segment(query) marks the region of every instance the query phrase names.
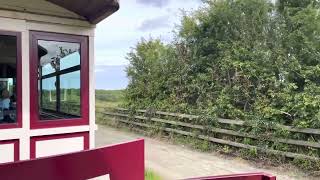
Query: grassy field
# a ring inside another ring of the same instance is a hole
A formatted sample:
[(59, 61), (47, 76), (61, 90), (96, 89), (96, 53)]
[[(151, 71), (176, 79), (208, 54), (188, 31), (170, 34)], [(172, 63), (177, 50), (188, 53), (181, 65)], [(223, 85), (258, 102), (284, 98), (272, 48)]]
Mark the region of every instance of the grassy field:
[(99, 123), (104, 122), (105, 118), (101, 112), (105, 111), (107, 109), (111, 109), (117, 107), (122, 104), (123, 104), (124, 100), (124, 90), (96, 90), (96, 119), (97, 123)]
[(96, 90), (96, 107), (109, 107), (111, 108), (116, 107), (121, 104), (123, 103), (124, 99), (124, 91), (122, 90)]

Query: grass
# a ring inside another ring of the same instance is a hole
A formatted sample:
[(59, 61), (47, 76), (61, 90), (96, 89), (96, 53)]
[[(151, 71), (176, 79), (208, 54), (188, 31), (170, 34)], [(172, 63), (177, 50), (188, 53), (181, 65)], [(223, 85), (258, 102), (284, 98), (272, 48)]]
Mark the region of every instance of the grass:
[(113, 108), (118, 106), (124, 102), (124, 91), (122, 90), (96, 90), (96, 107), (102, 107)]
[(163, 179), (152, 171), (150, 170), (146, 170), (145, 173), (145, 180), (160, 180)]

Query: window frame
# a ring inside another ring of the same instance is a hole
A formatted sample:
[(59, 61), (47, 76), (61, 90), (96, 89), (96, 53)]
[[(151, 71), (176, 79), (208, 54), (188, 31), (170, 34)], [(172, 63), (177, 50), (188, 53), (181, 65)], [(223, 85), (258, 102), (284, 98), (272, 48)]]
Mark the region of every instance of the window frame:
[(17, 102), (16, 113), (16, 123), (12, 123), (0, 124), (0, 130), (3, 129), (7, 129), (22, 128), (22, 43), (21, 36), (22, 36), (21, 32), (8, 31), (4, 31), (0, 30), (0, 35), (8, 36), (12, 36), (16, 37), (16, 51), (17, 55), (16, 64), (16, 80), (17, 78), (16, 87), (16, 93), (17, 97), (16, 104)]
[[(89, 66), (89, 50), (88, 41), (89, 41), (87, 36), (82, 36), (56, 33), (35, 31), (30, 31), (30, 127), (31, 129), (52, 128), (74, 126), (89, 125)], [(38, 76), (38, 67), (39, 63), (38, 54), (38, 40), (52, 41), (74, 43), (80, 43), (80, 55), (81, 59), (80, 64), (80, 87), (81, 117), (77, 118), (72, 118), (45, 120), (40, 119), (39, 111), (39, 107)]]

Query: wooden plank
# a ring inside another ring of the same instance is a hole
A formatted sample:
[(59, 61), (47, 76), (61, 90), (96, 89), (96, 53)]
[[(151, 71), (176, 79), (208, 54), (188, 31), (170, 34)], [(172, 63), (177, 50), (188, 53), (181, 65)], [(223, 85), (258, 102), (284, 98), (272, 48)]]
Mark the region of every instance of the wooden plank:
[(185, 131), (168, 128), (157, 127), (141, 123), (133, 122), (125, 120), (118, 119), (118, 121), (123, 122), (129, 124), (137, 125), (143, 127), (151, 128), (155, 128), (169, 132), (173, 132), (179, 134), (193, 137), (198, 138), (203, 140), (207, 140), (215, 143), (232, 146), (234, 147), (246, 149), (256, 149), (262, 152), (280, 155), (291, 158), (298, 158), (309, 159), (315, 161), (319, 161), (320, 159), (320, 158), (295, 153), (280, 151), (279, 150), (265, 149), (255, 146), (230, 141), (216, 138), (202, 135), (197, 135), (193, 133)]
[[(320, 143), (314, 142), (310, 142), (306, 141), (289, 139), (275, 138), (268, 138), (270, 139), (265, 139), (266, 141), (282, 143), (294, 145), (303, 146), (307, 147), (320, 148)], [(203, 126), (190, 124), (191, 123), (186, 123), (182, 122), (167, 120), (156, 118), (149, 118), (142, 116), (135, 116), (136, 119), (145, 120), (149, 120), (156, 122), (164, 123), (174, 125), (202, 130), (206, 129)], [(262, 139), (257, 136), (251, 135), (250, 134), (242, 133), (231, 130), (216, 128), (210, 128), (209, 131), (217, 133), (235, 136), (249, 138), (260, 140)], [(123, 115), (125, 114), (107, 112), (106, 114), (115, 116), (128, 117), (130, 117), (127, 115)]]
[[(288, 139), (274, 138), (270, 138), (268, 139), (264, 139), (267, 141), (276, 142), (294, 145), (303, 146), (309, 147), (320, 148), (320, 143), (312, 142), (297, 140)], [(209, 131), (217, 133), (230, 135), (235, 136), (243, 137), (261, 140), (262, 139), (256, 136), (244, 133), (242, 133), (231, 130), (216, 128), (210, 128)], [(168, 121), (160, 119), (155, 118), (151, 118), (150, 120), (158, 122), (166, 123), (170, 124), (177, 125), (185, 127), (194, 128), (202, 130), (206, 129), (203, 126), (195, 125), (190, 124), (186, 123), (172, 121)]]
[[(281, 125), (280, 124), (275, 126), (278, 128), (281, 128), (287, 130), (291, 132), (296, 132), (300, 133), (311, 134), (320, 135), (320, 129), (304, 128), (298, 128), (289, 126)], [(172, 117), (185, 118), (191, 120), (199, 118), (200, 117), (195, 115), (191, 115), (176, 113), (170, 113), (166, 112), (156, 111), (155, 113), (159, 115), (172, 116)], [(217, 119), (219, 123), (233, 125), (238, 125), (242, 126), (245, 125), (245, 121), (241, 120), (233, 120), (227, 119), (219, 118)], [(145, 110), (137, 110), (137, 112), (143, 113), (147, 111)], [(119, 108), (119, 110), (124, 111), (128, 111), (128, 110), (123, 108)]]
[(205, 140), (209, 140), (216, 143), (228, 145), (241, 148), (248, 149), (256, 149), (263, 152), (267, 153), (278, 154), (291, 158), (300, 158), (313, 160), (318, 161), (320, 160), (319, 158), (311, 156), (289, 152), (280, 151), (278, 150), (266, 149), (255, 146), (239, 143), (225, 140), (221, 139), (214, 138), (206, 136), (201, 135), (198, 137)]
[(289, 126), (280, 125), (276, 125), (280, 128), (282, 128), (289, 131), (293, 132), (297, 132), (301, 133), (310, 134), (320, 135), (320, 129), (303, 128), (297, 128)]
[[(173, 125), (177, 125), (185, 127), (200, 129), (204, 129), (204, 127), (199, 125), (194, 125), (187, 123), (175, 121), (167, 120), (156, 118), (150, 118), (151, 121), (157, 122), (170, 124)], [(135, 116), (135, 118), (144, 120), (148, 120), (149, 118), (148, 118), (141, 116)]]
[(116, 116), (125, 117), (129, 117), (129, 115), (122, 114), (118, 113), (108, 112), (103, 112), (103, 114), (107, 115)]
[[(313, 134), (320, 135), (320, 129), (302, 128), (297, 128), (289, 126), (281, 125), (280, 124), (275, 126), (278, 128), (281, 128), (287, 130), (291, 132), (296, 132), (300, 133)], [(199, 118), (199, 116), (191, 115), (179, 114), (175, 113), (171, 113), (159, 112), (157, 110), (156, 114), (163, 115), (171, 116), (175, 117), (184, 118), (190, 119), (190, 120)], [(217, 119), (219, 123), (233, 125), (241, 125), (239, 126), (245, 125), (245, 121), (239, 120), (233, 120), (227, 119), (219, 118)]]

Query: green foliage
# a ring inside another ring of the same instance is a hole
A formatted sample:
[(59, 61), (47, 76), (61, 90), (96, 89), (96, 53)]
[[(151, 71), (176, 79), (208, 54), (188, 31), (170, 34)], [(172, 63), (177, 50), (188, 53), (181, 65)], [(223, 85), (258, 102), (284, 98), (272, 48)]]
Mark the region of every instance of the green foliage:
[(96, 99), (96, 106), (99, 107), (104, 107), (113, 108), (118, 106), (122, 104), (123, 104), (124, 98), (124, 94), (123, 90), (97, 90), (95, 91)]
[(102, 101), (117, 102), (122, 101), (123, 97), (123, 91), (121, 90), (97, 90), (95, 91), (96, 97), (96, 99)]
[(242, 149), (238, 152), (240, 152), (240, 156), (245, 159), (249, 159), (253, 157), (250, 156), (250, 152), (249, 151), (251, 150), (246, 149)]
[(146, 170), (145, 173), (145, 180), (160, 180), (163, 179), (152, 171), (150, 170)]
[(103, 113), (104, 111), (112, 109), (118, 107), (122, 104), (123, 104), (124, 95), (123, 94), (123, 90), (97, 90), (95, 91), (96, 109), (96, 119), (98, 123), (107, 124), (113, 123), (112, 119), (108, 118), (107, 119)]
[(320, 168), (320, 162), (318, 161), (311, 161), (299, 158), (295, 158), (297, 159), (294, 159), (293, 163), (297, 166), (303, 169), (308, 170), (313, 170), (318, 171)]
[[(264, 148), (300, 153), (316, 157), (320, 156), (319, 150), (305, 148), (267, 141), (273, 138), (286, 138), (316, 142), (320, 142), (318, 136), (298, 134), (287, 131), (278, 125), (287, 125), (302, 128), (320, 128), (320, 2), (316, 0), (279, 0), (274, 4), (267, 0), (207, 0), (202, 8), (190, 14), (184, 12), (180, 27), (177, 27), (175, 40), (168, 44), (162, 43), (159, 39), (141, 40), (126, 58), (131, 62), (126, 72), (131, 81), (125, 92), (126, 106), (130, 109), (149, 109), (200, 115), (198, 119), (194, 119), (192, 123), (202, 125), (207, 128), (202, 133), (208, 135), (210, 128), (220, 126), (216, 121), (217, 117), (231, 119), (243, 119), (248, 126), (243, 128), (233, 127), (223, 128), (246, 132), (259, 140), (247, 139), (236, 140), (240, 142)], [(258, 149), (243, 150), (244, 156), (257, 157)], [(305, 160), (302, 165), (310, 169), (311, 161)], [(199, 145), (202, 150), (210, 146), (204, 143)], [(230, 152), (229, 146), (224, 146), (222, 152)], [(274, 159), (282, 160), (280, 155)], [(228, 139), (226, 136), (217, 138)]]
[(171, 94), (170, 90), (170, 86), (166, 83), (170, 81), (168, 76), (175, 69), (168, 67), (168, 62), (170, 57), (173, 53), (173, 49), (170, 47), (165, 45), (158, 40), (149, 40), (151, 41), (142, 40), (137, 46), (134, 52), (128, 53), (130, 65), (127, 69), (127, 73), (131, 80), (129, 85), (126, 91), (126, 99), (129, 104), (135, 103), (135, 107), (138, 108), (149, 106), (155, 103), (155, 106), (164, 106), (166, 103), (163, 101)]
[(320, 38), (320, 16), (319, 1), (313, 0), (279, 0), (275, 5), (266, 0), (218, 0), (216, 1), (207, 1), (203, 8), (190, 14), (184, 13), (180, 26), (176, 30), (176, 38), (171, 44), (164, 44), (159, 39), (141, 40), (128, 56), (130, 64), (127, 70), (130, 83), (125, 93), (126, 105), (138, 108), (148, 108), (189, 113), (201, 113), (205, 112), (216, 117), (252, 120), (249, 122), (262, 121), (258, 124), (278, 123), (300, 127), (320, 128)]

